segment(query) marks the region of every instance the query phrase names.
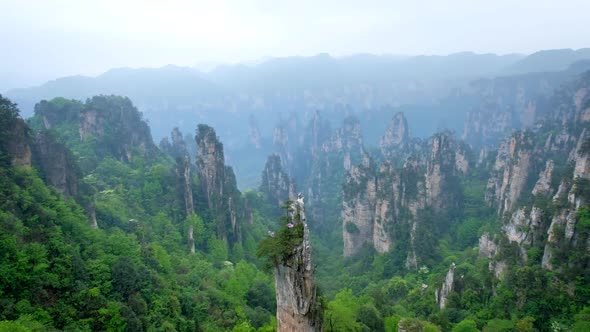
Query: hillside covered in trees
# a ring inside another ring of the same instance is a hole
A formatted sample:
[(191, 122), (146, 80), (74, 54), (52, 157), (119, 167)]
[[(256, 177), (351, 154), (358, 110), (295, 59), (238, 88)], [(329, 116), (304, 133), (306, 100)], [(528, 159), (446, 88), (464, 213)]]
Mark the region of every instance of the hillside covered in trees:
[[(276, 275), (307, 271), (300, 302), (313, 303), (311, 326), (328, 331), (587, 331), (590, 327), (590, 71), (567, 78), (554, 74), (524, 75), (474, 82), (475, 105), (467, 116), (463, 136), (444, 129), (426, 138), (413, 136), (404, 113), (388, 112), (390, 121), (376, 139), (366, 140), (361, 113), (350, 113), (336, 126), (318, 110), (305, 123), (293, 117), (282, 119), (274, 131), (272, 142), (260, 137), (261, 146), (272, 147), (265, 166), (257, 171), (260, 188), (240, 192), (233, 166), (243, 160), (226, 158), (223, 143), (212, 126), (195, 123), (193, 133), (175, 128), (156, 145), (149, 124), (127, 96), (98, 95), (82, 101), (62, 98), (37, 101), (33, 117), (21, 119), (17, 105), (3, 97), (0, 101), (0, 331), (275, 331), (285, 318), (285, 287), (298, 290), (301, 284), (283, 282)], [(294, 207), (302, 209), (305, 197), (305, 217), (293, 213)]]

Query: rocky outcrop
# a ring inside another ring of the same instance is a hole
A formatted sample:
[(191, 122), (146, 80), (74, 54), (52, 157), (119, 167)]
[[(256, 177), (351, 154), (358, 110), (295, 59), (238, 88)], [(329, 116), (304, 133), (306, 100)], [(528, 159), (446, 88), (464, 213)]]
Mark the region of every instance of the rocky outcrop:
[(142, 118), (142, 116), (129, 99), (125, 97), (107, 96), (96, 96), (88, 100), (84, 106), (84, 110), (80, 113), (79, 124), (79, 135), (81, 140), (86, 140), (91, 138), (102, 142), (104, 149), (109, 151), (115, 158), (125, 162), (130, 162), (136, 154), (149, 159), (155, 156), (157, 149), (153, 142), (149, 126)]
[(465, 123), (462, 139), (477, 149), (485, 147), (494, 148), (506, 137), (518, 130), (523, 130), (532, 128), (538, 120), (544, 116), (546, 100), (544, 96), (548, 95), (565, 80), (571, 78), (572, 73), (540, 73), (483, 79), (472, 82), (471, 87), (474, 92), (474, 96), (479, 104), (469, 112)]
[(485, 232), (479, 239), (479, 256), (484, 257), (489, 259), (493, 258), (496, 254), (498, 250), (498, 246), (497, 245), (488, 232)]
[(364, 155), (362, 164), (357, 166), (352, 166), (350, 171), (343, 186), (343, 201), (342, 214), (343, 228), (343, 239), (344, 245), (343, 252), (345, 257), (355, 255), (366, 244), (373, 244), (374, 236), (374, 223), (376, 199), (376, 183), (374, 165), (370, 156)]
[(29, 135), (29, 129), (28, 127), (22, 118), (16, 118), (8, 130), (7, 141), (0, 144), (6, 144), (5, 148), (11, 160), (11, 164), (15, 166), (31, 166), (32, 164), (31, 139)]
[(176, 163), (176, 174), (178, 182), (179, 194), (184, 204), (185, 216), (191, 215), (194, 211), (194, 206), (192, 182), (192, 174), (191, 161), (187, 147), (187, 145), (179, 128), (173, 128), (170, 138), (171, 144), (166, 137), (160, 145), (161, 150), (175, 159)]
[[(50, 101), (42, 101), (35, 106), (35, 115), (41, 120), (44, 129), (51, 129), (57, 126), (67, 127), (71, 129), (67, 134), (66, 144), (71, 141), (92, 142), (98, 158), (111, 157), (124, 162), (131, 162), (135, 155), (150, 160), (157, 155), (158, 150), (153, 142), (149, 126), (143, 119), (141, 114), (128, 98), (117, 96), (101, 96), (90, 97), (85, 103), (61, 98), (57, 98)], [(76, 130), (77, 137), (71, 134)]]
[(440, 288), (435, 289), (435, 300), (441, 310), (445, 309), (447, 302), (449, 294), (454, 290), (455, 276), (455, 272), (456, 268), (455, 263), (452, 263), (450, 267)]
[(406, 153), (409, 145), (409, 131), (407, 121), (402, 112), (397, 112), (390, 122), (384, 134), (380, 140), (379, 145), (381, 153), (386, 160), (401, 156)]
[(286, 119), (281, 118), (278, 125), (274, 128), (273, 135), (273, 140), (274, 152), (280, 156), (283, 168), (290, 176), (299, 171), (300, 166), (293, 162), (297, 159), (299, 164), (300, 157), (299, 152), (303, 144), (304, 138), (301, 134), (300, 124), (299, 119), (296, 113), (290, 113), (288, 118)]
[(327, 154), (336, 153), (343, 155), (342, 162), (342, 166), (344, 170), (348, 171), (351, 169), (353, 162), (360, 159), (364, 152), (363, 144), (360, 121), (355, 117), (351, 116), (344, 119), (343, 126), (334, 132), (329, 141), (323, 144), (322, 151)]
[(254, 116), (250, 114), (249, 119), (249, 135), (248, 135), (251, 146), (252, 146), (256, 149), (260, 149), (262, 148), (261, 137), (260, 128), (259, 130), (258, 124)]
[(502, 109), (498, 110), (499, 106), (493, 102), (482, 103), (478, 109), (473, 110), (468, 113), (464, 128), (462, 139), (476, 147), (493, 146), (500, 140), (510, 134), (515, 128), (515, 121), (513, 112), (509, 109)]
[(293, 153), (290, 147), (289, 138), (286, 126), (280, 125), (274, 128), (273, 139), (274, 149), (279, 156), (283, 164), (282, 164), (285, 169), (289, 170), (293, 159)]
[(214, 209), (220, 204), (219, 199), (225, 194), (223, 193), (225, 178), (225, 161), (224, 157), (223, 146), (216, 135), (214, 129), (204, 124), (198, 125), (197, 134), (195, 138), (197, 146), (197, 157), (196, 164), (203, 189), (209, 209)]
[[(306, 167), (309, 171), (303, 182), (307, 190), (309, 205), (309, 213), (314, 220), (319, 220), (313, 225), (320, 231), (334, 227), (334, 218), (329, 218), (340, 213), (340, 207), (336, 204), (330, 204), (330, 200), (341, 197), (341, 186), (349, 169), (361, 162), (364, 151), (360, 123), (356, 117), (348, 117), (343, 120), (342, 127), (334, 131), (328, 136), (326, 132), (322, 132), (321, 128), (329, 128), (327, 122), (322, 121), (317, 112), (309, 125), (305, 141), (315, 144), (321, 142), (321, 146), (316, 146), (312, 149), (317, 154)], [(303, 163), (310, 157), (305, 157)]]
[(235, 176), (232, 168), (225, 165), (223, 147), (216, 134), (213, 128), (203, 124), (198, 124), (197, 133), (195, 138), (197, 147), (197, 157), (196, 164), (203, 195), (209, 209), (215, 214), (216, 218), (217, 228), (216, 232), (218, 237), (231, 242), (240, 241), (240, 232), (238, 220), (238, 216), (241, 216), (241, 195), (237, 188)]
[(451, 215), (459, 202), (460, 188), (458, 175), (468, 171), (462, 162), (457, 162), (457, 155), (461, 155), (468, 167), (467, 150), (462, 147), (447, 133), (435, 135), (427, 145), (415, 150), (400, 166), (398, 161), (387, 161), (377, 167), (368, 155), (364, 155), (362, 163), (351, 167), (343, 186), (343, 201), (341, 214), (343, 223), (344, 256), (356, 255), (364, 245), (372, 246), (376, 251), (382, 253), (390, 251), (398, 242), (405, 244), (395, 249), (404, 251), (407, 256), (406, 265), (407, 269), (416, 269), (422, 257), (416, 251), (424, 234), (423, 215), (429, 211), (437, 214), (439, 223), (433, 231), (446, 228), (442, 223), (448, 223)]
[(585, 129), (580, 135), (573, 157), (574, 169), (571, 180), (562, 180), (556, 193), (553, 197), (553, 203), (557, 206), (562, 207), (553, 216), (547, 232), (547, 240), (544, 249), (542, 261), (542, 266), (547, 269), (552, 270), (560, 270), (566, 265), (561, 262), (555, 262), (556, 253), (575, 249), (590, 255), (590, 243), (583, 243), (589, 239), (584, 239), (583, 235), (576, 231), (578, 220), (577, 213), (583, 207), (587, 206), (589, 198), (587, 191), (581, 188), (587, 187), (590, 176), (588, 165), (590, 154), (587, 149), (588, 138)]
[(485, 198), (489, 205), (496, 206), (498, 214), (510, 211), (513, 205), (521, 196), (524, 191), (530, 172), (533, 155), (533, 145), (530, 133), (524, 132), (520, 132), (515, 134), (501, 145), (498, 151), (493, 170), (492, 176), (489, 180), (487, 185)]
[[(171, 133), (170, 140), (166, 137), (161, 140), (160, 145), (160, 150), (175, 159), (175, 170), (177, 182), (177, 194), (184, 209), (184, 215), (185, 219), (193, 214), (195, 211), (194, 205), (192, 177), (193, 168), (191, 166), (191, 158), (185, 141), (181, 131), (176, 126)], [(192, 224), (187, 226), (187, 240), (190, 252), (195, 254), (194, 228)]]
[(526, 253), (525, 249), (530, 247), (533, 243), (535, 239), (535, 234), (537, 234), (543, 225), (543, 211), (534, 205), (530, 210), (523, 207), (516, 210), (509, 219), (508, 218), (502, 227), (502, 229), (508, 240), (508, 241), (516, 243), (521, 249), (522, 256), (526, 261)]
[(425, 178), (426, 194), (426, 203), (430, 206), (438, 213), (456, 204), (457, 200), (455, 196), (458, 189), (458, 180), (456, 174), (456, 158), (457, 151), (454, 140), (447, 134), (437, 134), (432, 138), (430, 158), (427, 161)]
[(554, 168), (555, 164), (553, 160), (548, 160), (546, 163), (545, 169), (539, 174), (539, 178), (536, 183), (532, 191), (532, 195), (539, 195), (543, 196), (548, 197), (552, 195), (552, 190), (551, 185)]
[(268, 157), (262, 176), (261, 184), (259, 190), (265, 194), (270, 203), (276, 206), (280, 206), (288, 200), (292, 200), (295, 199), (295, 187), (294, 183), (282, 169), (280, 157), (279, 155), (273, 154)]
[(300, 195), (291, 205), (289, 209), (290, 222), (295, 226), (303, 223), (303, 237), (302, 242), (294, 247), (291, 254), (285, 259), (275, 265), (274, 269), (277, 309), (277, 332), (315, 332), (322, 331), (322, 323), (321, 308), (317, 298), (317, 288), (314, 278), (314, 267), (312, 261), (312, 250), (304, 207), (303, 197)]
[(40, 172), (41, 177), (45, 180), (46, 183), (56, 188), (58, 191), (67, 196), (73, 197), (77, 196), (78, 192), (79, 181), (82, 176), (70, 151), (62, 144), (48, 131), (39, 131), (36, 135), (33, 147), (34, 155), (34, 165)]
[[(559, 272), (578, 269), (587, 265), (583, 258), (580, 262), (577, 257), (586, 257), (590, 252), (585, 235), (578, 231), (578, 214), (581, 208), (585, 207), (590, 197), (586, 189), (590, 178), (590, 144), (584, 117), (585, 111), (590, 103), (587, 89), (590, 85), (590, 73), (586, 73), (578, 80), (568, 84), (556, 91), (549, 101), (550, 108), (544, 112), (544, 118), (536, 124), (533, 132), (518, 132), (500, 146), (486, 193), (486, 202), (497, 207), (499, 214), (503, 216), (501, 233), (494, 237), (493, 244), (483, 236), (480, 240), (480, 251), (487, 242), (489, 247), (495, 246), (494, 255), (482, 255), (491, 259), (490, 270), (498, 277), (508, 268), (507, 261), (495, 261), (492, 257), (503, 257), (502, 250), (516, 247), (521, 251), (516, 260), (522, 265), (532, 258), (527, 256), (530, 248), (542, 249), (542, 258), (535, 254), (533, 263), (540, 263), (543, 268)], [(569, 258), (566, 263), (563, 258), (566, 254)], [(556, 179), (561, 179), (558, 187)]]

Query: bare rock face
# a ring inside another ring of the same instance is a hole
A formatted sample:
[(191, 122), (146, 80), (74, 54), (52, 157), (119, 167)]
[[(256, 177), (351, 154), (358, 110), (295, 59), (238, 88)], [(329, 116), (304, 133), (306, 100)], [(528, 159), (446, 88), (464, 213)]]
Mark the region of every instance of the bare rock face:
[(223, 146), (216, 135), (214, 129), (206, 125), (202, 124), (198, 126), (196, 138), (197, 148), (197, 158), (196, 163), (199, 174), (205, 193), (209, 209), (214, 209), (219, 203), (218, 198), (223, 196), (223, 185), (225, 178), (225, 164)]
[(153, 141), (149, 127), (135, 107), (128, 98), (98, 96), (92, 98), (86, 102), (84, 109), (80, 114), (79, 125), (79, 134), (81, 140), (85, 140), (91, 137), (104, 142), (107, 146), (111, 147), (111, 154), (118, 159), (125, 162), (130, 162), (135, 154), (138, 153), (145, 157), (149, 157), (156, 153), (157, 149)]
[(261, 139), (261, 135), (260, 130), (258, 126), (258, 124), (254, 116), (250, 114), (249, 119), (249, 139), (252, 146), (256, 149), (260, 149), (262, 148)]
[(342, 212), (343, 228), (344, 256), (351, 256), (359, 252), (363, 245), (368, 243), (372, 245), (373, 239), (376, 192), (376, 183), (374, 169), (374, 165), (371, 158), (366, 154), (361, 165), (352, 167), (343, 186), (343, 205)]
[(276, 154), (273, 154), (268, 157), (262, 176), (262, 181), (259, 190), (265, 194), (271, 203), (277, 206), (280, 206), (288, 200), (292, 200), (295, 199), (295, 184), (283, 170), (281, 164), (280, 156)]
[(393, 117), (380, 141), (379, 146), (382, 154), (386, 159), (390, 159), (397, 155), (406, 151), (409, 143), (409, 133), (407, 121), (402, 112), (398, 112)]
[(479, 256), (489, 259), (490, 261), (488, 265), (488, 268), (497, 279), (501, 279), (508, 266), (504, 260), (496, 260), (497, 255), (500, 250), (495, 238), (493, 238), (490, 234), (486, 232), (480, 237), (479, 242)]
[(529, 212), (527, 208), (523, 208), (517, 209), (507, 221), (503, 224), (502, 229), (510, 242), (516, 242), (522, 250), (523, 255), (525, 255), (524, 249), (529, 247), (533, 244), (534, 238), (534, 234), (542, 227), (543, 211), (534, 205)]
[(436, 135), (426, 144), (409, 155), (401, 165), (396, 161), (387, 161), (377, 167), (369, 156), (365, 155), (360, 165), (352, 166), (343, 185), (343, 203), (341, 213), (343, 224), (344, 256), (356, 255), (364, 245), (372, 246), (377, 252), (382, 253), (390, 251), (398, 241), (406, 244), (395, 250), (404, 250), (407, 257), (405, 266), (409, 269), (417, 269), (421, 258), (415, 251), (423, 236), (421, 216), (427, 210), (437, 213), (446, 222), (445, 216), (457, 205), (459, 191), (458, 174), (468, 171), (467, 150), (459, 146), (450, 135), (444, 133)]
[(435, 289), (435, 300), (441, 310), (445, 308), (447, 303), (448, 295), (452, 292), (454, 288), (455, 278), (455, 270), (456, 268), (455, 263), (452, 263), (447, 274), (446, 275), (445, 279), (440, 288)]
[(535, 195), (550, 196), (552, 193), (551, 183), (553, 172), (555, 165), (553, 160), (547, 160), (545, 170), (539, 174), (539, 178), (534, 187), (531, 194)]
[(171, 133), (171, 147), (170, 154), (175, 158), (182, 157), (188, 155), (188, 150), (184, 139), (182, 133), (179, 129), (178, 127), (174, 127)]
[[(549, 270), (555, 270), (557, 267), (553, 265), (554, 248), (560, 244), (567, 243), (571, 241), (574, 235), (574, 229), (576, 221), (575, 211), (565, 209), (559, 214), (554, 216), (551, 222), (547, 235), (548, 235), (542, 260), (542, 267)], [(563, 237), (560, 236), (558, 229), (563, 230)]]
[(464, 128), (463, 136), (463, 140), (469, 142), (475, 146), (494, 146), (497, 141), (508, 134), (514, 129), (513, 125), (514, 121), (514, 114), (508, 110), (498, 110), (498, 105), (494, 102), (488, 102), (482, 104), (479, 108), (468, 113)]
[(574, 168), (574, 179), (577, 178), (590, 179), (590, 134), (584, 129), (578, 141), (574, 158), (575, 165)]
[[(327, 224), (327, 216), (339, 213), (338, 208), (326, 202), (332, 198), (341, 194), (340, 187), (334, 183), (343, 183), (347, 173), (353, 166), (362, 162), (364, 151), (360, 123), (357, 118), (351, 116), (344, 119), (341, 128), (334, 131), (328, 136), (323, 131), (315, 132), (316, 129), (329, 128), (329, 125), (318, 117), (313, 117), (305, 142), (311, 142), (312, 150), (317, 152), (317, 157), (308, 165), (307, 188), (309, 203), (309, 213), (313, 219), (319, 221), (313, 225), (321, 229), (334, 226)], [(314, 144), (322, 142), (319, 150), (315, 150)]]
[(36, 136), (33, 148), (34, 154), (34, 163), (37, 169), (39, 169), (42, 176), (46, 183), (54, 187), (60, 192), (67, 196), (73, 197), (77, 195), (78, 191), (78, 182), (81, 177), (81, 173), (77, 168), (73, 157), (68, 149), (64, 145), (60, 143), (47, 131), (40, 131)]
[(452, 139), (447, 134), (436, 134), (433, 138), (431, 146), (431, 153), (427, 163), (425, 179), (426, 191), (426, 198), (427, 204), (431, 206), (435, 212), (439, 212), (454, 202), (450, 190), (451, 182), (455, 180), (455, 150)]
[(31, 160), (32, 156), (31, 147), (31, 139), (28, 133), (28, 127), (22, 118), (16, 118), (16, 119), (9, 135), (10, 139), (5, 143), (8, 154), (12, 157), (11, 160), (12, 165), (17, 166), (32, 166)]
[(322, 148), (325, 142), (328, 141), (332, 133), (332, 128), (331, 130), (330, 124), (327, 120), (323, 119), (319, 111), (315, 111), (314, 114), (307, 127), (304, 145), (308, 150), (313, 159), (317, 159), (322, 152)]
[[(181, 131), (176, 126), (171, 133), (171, 144), (161, 144), (161, 149), (173, 157), (176, 161), (176, 174), (178, 182), (178, 186), (181, 198), (184, 202), (185, 214), (187, 216), (191, 215), (194, 211), (194, 205), (192, 183), (192, 176), (191, 161), (187, 147), (187, 145)], [(166, 140), (162, 142), (168, 142), (167, 138)]]
[(223, 146), (216, 135), (214, 129), (204, 124), (199, 124), (197, 130), (197, 134), (195, 138), (197, 147), (197, 157), (196, 164), (198, 174), (205, 198), (209, 208), (217, 214), (217, 237), (233, 242), (240, 241), (240, 231), (238, 227), (238, 215), (243, 210), (236, 208), (241, 200), (241, 195), (238, 191), (235, 176), (231, 167), (225, 165), (224, 157)]
[(354, 160), (358, 160), (358, 158), (364, 154), (363, 142), (360, 123), (357, 118), (351, 116), (344, 119), (343, 126), (334, 132), (329, 141), (323, 144), (322, 149), (324, 153), (333, 153), (335, 152), (343, 154), (342, 168), (348, 172), (351, 168)]
[(499, 148), (492, 176), (489, 180), (486, 191), (486, 201), (491, 205), (495, 205), (500, 215), (505, 212), (510, 211), (514, 202), (518, 200), (523, 190), (530, 172), (532, 155), (532, 141), (528, 134), (522, 132), (513, 135), (509, 140), (504, 142)]
[(185, 212), (187, 216), (191, 215), (194, 211), (193, 191), (192, 186), (192, 182), (191, 167), (190, 158), (187, 153), (186, 155), (177, 158), (177, 177), (180, 183), (180, 187), (182, 191), (182, 196), (184, 200)]
[(280, 126), (275, 127), (273, 135), (273, 141), (275, 150), (279, 155), (285, 169), (290, 169), (291, 162), (293, 161), (293, 156), (292, 152), (290, 148), (289, 137), (286, 126), (278, 125)]
[(539, 96), (548, 95), (565, 80), (570, 76), (553, 74), (544, 74), (542, 75), (521, 75), (506, 77), (499, 77), (492, 79), (482, 79), (471, 83), (474, 93), (480, 101), (478, 106), (469, 112), (465, 124), (462, 138), (476, 149), (487, 147), (495, 148), (499, 142), (517, 130), (523, 130), (531, 128), (543, 114), (542, 107), (539, 107)]
[[(163, 138), (160, 144), (160, 149), (175, 159), (176, 163), (177, 192), (180, 200), (184, 203), (185, 216), (189, 216), (194, 213), (194, 204), (192, 182), (192, 175), (191, 158), (185, 141), (181, 131), (176, 127), (171, 131), (170, 142), (167, 138)], [(190, 224), (187, 229), (187, 233), (186, 235), (190, 253), (195, 253), (194, 226)]]
[(303, 224), (304, 232), (302, 243), (295, 247), (292, 254), (285, 260), (276, 265), (274, 269), (277, 309), (277, 332), (315, 332), (323, 330), (322, 325), (321, 309), (317, 300), (317, 288), (314, 278), (314, 270), (312, 262), (312, 251), (308, 228), (305, 214), (303, 197), (300, 195), (291, 205), (289, 214), (290, 220), (294, 225)]
[(498, 248), (497, 244), (495, 243), (493, 239), (487, 231), (486, 233), (482, 234), (482, 235), (479, 240), (479, 255), (486, 258), (490, 259), (494, 257), (497, 252)]

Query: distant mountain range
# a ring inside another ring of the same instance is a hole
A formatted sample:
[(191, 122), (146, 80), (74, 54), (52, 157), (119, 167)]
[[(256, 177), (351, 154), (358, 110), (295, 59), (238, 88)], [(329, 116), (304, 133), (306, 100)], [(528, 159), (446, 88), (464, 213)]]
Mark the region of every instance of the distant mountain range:
[(155, 110), (162, 108), (200, 109), (206, 107), (247, 110), (265, 109), (270, 110), (283, 106), (285, 100), (290, 100), (294, 107), (309, 107), (322, 108), (326, 105), (337, 103), (359, 107), (373, 107), (386, 104), (398, 105), (432, 101), (444, 96), (452, 89), (472, 79), (502, 75), (561, 70), (578, 61), (590, 58), (590, 49), (571, 50), (571, 49), (542, 51), (526, 56), (516, 54), (500, 55), (465, 52), (442, 56), (397, 56), (362, 54), (344, 57), (333, 57), (327, 54), (305, 57), (272, 58), (255, 65), (223, 65), (206, 74), (189, 67), (166, 66), (159, 68), (124, 68), (112, 69), (96, 77), (74, 76), (59, 78), (36, 87), (10, 90), (4, 94), (19, 103), (24, 114), (31, 114), (33, 105), (41, 99), (50, 99), (58, 96), (81, 99), (100, 94), (115, 94), (128, 96), (138, 104), (140, 109)]

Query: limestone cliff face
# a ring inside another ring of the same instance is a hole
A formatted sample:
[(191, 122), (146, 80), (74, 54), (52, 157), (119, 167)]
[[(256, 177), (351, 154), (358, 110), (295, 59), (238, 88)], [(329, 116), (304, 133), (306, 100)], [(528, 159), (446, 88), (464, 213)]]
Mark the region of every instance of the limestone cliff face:
[(17, 166), (33, 166), (37, 171), (46, 184), (53, 187), (59, 192), (66, 196), (74, 198), (81, 205), (87, 209), (90, 223), (93, 228), (97, 227), (93, 204), (85, 196), (89, 194), (80, 188), (82, 175), (74, 157), (69, 149), (62, 143), (58, 140), (52, 132), (45, 130), (41, 130), (35, 133), (27, 125), (21, 118), (17, 118), (9, 134), (10, 138), (7, 143), (7, 151), (11, 158), (12, 165)]
[(11, 163), (15, 166), (31, 166), (32, 164), (31, 139), (28, 128), (23, 119), (17, 117), (8, 135), (9, 139), (5, 142), (1, 142), (6, 145), (6, 150), (11, 157)]
[(327, 223), (336, 221), (327, 217), (336, 215), (340, 212), (337, 204), (329, 204), (328, 201), (341, 197), (341, 186), (348, 172), (353, 166), (361, 162), (364, 151), (360, 123), (356, 117), (348, 117), (343, 120), (342, 127), (334, 131), (329, 136), (320, 129), (330, 127), (319, 118), (315, 117), (308, 128), (307, 141), (322, 144), (313, 148), (317, 155), (309, 165), (309, 171), (305, 181), (303, 182), (308, 194), (309, 212), (313, 219), (319, 221), (313, 225), (320, 228), (333, 227)]
[(232, 168), (225, 165), (224, 157), (223, 146), (216, 135), (214, 129), (204, 124), (199, 124), (197, 129), (197, 133), (195, 138), (197, 147), (197, 158), (196, 162), (197, 170), (201, 185), (203, 195), (210, 209), (215, 212), (217, 225), (217, 236), (230, 242), (241, 241), (240, 232), (238, 219), (242, 216), (242, 210), (238, 208), (241, 204), (241, 195), (237, 188), (235, 176)]
[(581, 189), (589, 184), (590, 174), (590, 170), (587, 165), (589, 164), (590, 153), (587, 148), (587, 142), (589, 142), (589, 136), (584, 129), (580, 135), (578, 143), (573, 154), (574, 171), (571, 179), (564, 179), (560, 184), (556, 194), (553, 197), (554, 204), (560, 208), (553, 216), (547, 231), (547, 238), (542, 261), (542, 266), (547, 269), (559, 271), (568, 266), (562, 262), (555, 260), (556, 253), (572, 250), (576, 250), (590, 254), (590, 240), (584, 238), (584, 235), (579, 230), (577, 213), (582, 208), (587, 206), (590, 200), (587, 193)]
[(177, 175), (179, 197), (183, 201), (184, 205), (185, 215), (188, 216), (194, 212), (194, 206), (192, 182), (192, 175), (191, 158), (185, 141), (181, 131), (176, 127), (171, 131), (170, 141), (167, 137), (162, 139), (160, 144), (160, 148), (163, 152), (168, 154), (176, 160), (176, 177)]
[(381, 153), (386, 160), (402, 155), (407, 152), (409, 143), (409, 131), (407, 121), (402, 112), (397, 112), (390, 122), (384, 134), (380, 140), (379, 145)]
[(455, 272), (456, 268), (455, 263), (452, 263), (450, 267), (440, 288), (435, 289), (435, 300), (441, 310), (445, 308), (446, 306), (449, 294), (454, 290), (455, 276)]
[(515, 134), (501, 145), (498, 152), (494, 166), (492, 177), (489, 179), (486, 190), (486, 200), (489, 204), (497, 207), (498, 214), (510, 211), (514, 203), (521, 197), (530, 173), (533, 154), (533, 144), (531, 134), (521, 132)]
[(63, 144), (59, 143), (55, 137), (49, 131), (39, 131), (36, 135), (33, 147), (34, 155), (34, 165), (39, 170), (42, 177), (46, 183), (54, 187), (60, 192), (67, 196), (73, 197), (78, 194), (78, 183), (82, 176), (71, 153)]
[(487, 147), (495, 148), (503, 139), (517, 130), (522, 130), (530, 128), (543, 116), (546, 102), (544, 96), (550, 95), (552, 91), (567, 79), (571, 77), (571, 73), (537, 73), (532, 74), (503, 77), (491, 79), (482, 79), (471, 83), (475, 97), (479, 104), (469, 112), (465, 124), (462, 138), (476, 149)]
[(1, 147), (9, 154), (12, 166), (23, 166), (34, 167), (46, 184), (53, 187), (59, 192), (77, 201), (86, 211), (92, 228), (98, 228), (93, 203), (87, 186), (83, 186), (81, 172), (71, 151), (56, 137), (55, 133), (42, 129), (35, 132), (20, 118), (16, 118), (10, 129), (7, 142), (0, 142)]
[(551, 196), (553, 190), (551, 186), (552, 178), (555, 165), (554, 160), (547, 160), (545, 168), (539, 175), (539, 177), (532, 191), (532, 195), (539, 195), (547, 197)]
[(280, 206), (288, 200), (291, 200), (295, 199), (295, 187), (294, 183), (282, 169), (280, 157), (279, 155), (273, 154), (268, 157), (262, 176), (262, 181), (259, 190), (266, 194), (267, 199), (275, 206)]
[(303, 223), (304, 231), (302, 243), (293, 248), (292, 254), (286, 259), (275, 265), (274, 269), (277, 309), (277, 332), (317, 332), (323, 330), (322, 325), (321, 309), (318, 302), (314, 277), (314, 269), (312, 261), (312, 250), (304, 207), (303, 197), (301, 195), (297, 200), (293, 201), (289, 210), (290, 221), (295, 225)]
[[(195, 212), (193, 194), (192, 175), (193, 169), (191, 165), (191, 158), (187, 149), (187, 145), (179, 128), (174, 128), (171, 133), (170, 140), (169, 142), (168, 138), (163, 138), (160, 144), (160, 149), (174, 158), (176, 162), (175, 170), (177, 181), (177, 194), (184, 207), (184, 213), (185, 217), (189, 216)], [(190, 253), (195, 253), (194, 226), (190, 224), (187, 228), (187, 233), (186, 235)]]
[[(501, 145), (496, 158), (493, 175), (488, 184), (485, 200), (498, 207), (498, 212), (502, 217), (502, 231), (491, 240), (491, 236), (480, 238), (480, 252), (485, 252), (484, 256), (491, 259), (490, 268), (498, 278), (506, 268), (506, 262), (494, 258), (501, 256), (500, 243), (513, 243), (521, 250), (517, 258), (522, 262), (526, 262), (532, 258), (527, 255), (529, 247), (542, 250), (542, 259), (535, 257), (543, 267), (557, 272), (582, 266), (587, 263), (576, 261), (564, 262), (558, 258), (568, 252), (578, 252), (582, 257), (590, 252), (590, 244), (579, 229), (578, 222), (580, 209), (587, 206), (589, 198), (587, 191), (580, 189), (587, 186), (590, 175), (589, 135), (585, 116), (586, 110), (590, 104), (590, 97), (587, 92), (590, 85), (590, 73), (586, 73), (578, 80), (567, 84), (550, 98), (549, 103), (551, 107), (537, 124), (534, 132), (517, 133)], [(496, 248), (484, 251), (483, 247)]]
[(35, 115), (41, 119), (44, 129), (51, 129), (57, 126), (67, 127), (78, 133), (78, 137), (68, 137), (68, 140), (78, 140), (84, 142), (94, 142), (97, 158), (112, 157), (124, 162), (130, 162), (134, 156), (140, 156), (148, 160), (155, 156), (159, 151), (153, 142), (149, 126), (143, 119), (141, 114), (128, 98), (116, 96), (95, 96), (83, 103), (76, 101), (59, 98), (49, 101), (42, 101), (35, 106)]
[(254, 116), (250, 114), (249, 121), (249, 135), (248, 135), (250, 143), (255, 149), (260, 149), (262, 148), (261, 137), (260, 128), (259, 130), (258, 124)]
[(298, 116), (294, 113), (292, 113), (285, 119), (281, 119), (278, 125), (274, 128), (273, 135), (274, 152), (280, 156), (283, 168), (289, 175), (291, 175), (298, 171), (299, 166), (294, 163), (295, 159), (299, 157), (297, 154), (303, 143), (304, 137), (299, 134), (304, 131), (299, 127), (301, 127)]
[(294, 157), (293, 154), (291, 147), (290, 149), (289, 137), (286, 126), (280, 125), (275, 128), (273, 134), (273, 139), (274, 149), (279, 156), (281, 161), (284, 168), (289, 170)]
[(344, 170), (348, 171), (352, 168), (353, 161), (360, 159), (364, 152), (360, 121), (355, 117), (350, 116), (344, 119), (342, 127), (335, 131), (329, 141), (323, 144), (322, 149), (323, 153), (337, 153), (343, 155), (342, 166)]
[(454, 193), (458, 188), (456, 173), (456, 159), (457, 149), (454, 147), (455, 143), (448, 134), (437, 134), (432, 138), (430, 158), (427, 161), (425, 178), (426, 194), (426, 203), (433, 208), (435, 212), (439, 212), (457, 203), (457, 199), (454, 197)]
[(328, 139), (331, 134), (331, 129), (329, 123), (322, 118), (320, 112), (316, 111), (313, 116), (308, 125), (305, 139), (304, 146), (308, 147), (310, 154), (314, 159), (318, 157), (321, 151), (323, 145)]
[(126, 162), (130, 162), (136, 154), (149, 158), (153, 156), (157, 153), (157, 149), (153, 141), (149, 127), (146, 122), (142, 119), (142, 116), (128, 98), (122, 97), (113, 97), (98, 96), (90, 99), (85, 105), (83, 110), (80, 114), (79, 121), (79, 135), (81, 140), (94, 139), (101, 141), (113, 156), (122, 161)]
[(359, 252), (363, 245), (368, 244), (373, 244), (374, 224), (376, 197), (376, 191), (375, 166), (371, 158), (367, 155), (364, 155), (362, 164), (357, 166), (353, 166), (349, 172), (343, 187), (343, 204), (342, 211), (344, 252), (344, 256), (351, 256)]
[[(439, 215), (441, 222), (458, 205), (460, 192), (458, 175), (468, 171), (467, 149), (461, 146), (448, 134), (438, 134), (413, 152), (403, 163), (387, 161), (377, 167), (368, 155), (364, 155), (362, 163), (351, 167), (343, 186), (343, 201), (341, 214), (343, 222), (344, 257), (355, 255), (365, 245), (371, 246), (380, 253), (388, 252), (392, 249), (406, 251), (406, 268), (417, 269), (421, 258), (417, 251), (423, 232), (421, 228), (425, 227), (420, 216), (425, 210), (430, 209)], [(395, 247), (397, 242), (405, 243), (404, 247)]]
[(225, 161), (224, 157), (223, 146), (216, 135), (214, 129), (206, 125), (200, 124), (197, 130), (197, 134), (195, 138), (197, 146), (197, 158), (196, 163), (203, 189), (205, 194), (209, 209), (214, 209), (220, 204), (219, 200), (223, 195), (225, 176)]
[(481, 104), (478, 109), (470, 111), (467, 115), (462, 138), (474, 146), (494, 146), (502, 138), (510, 134), (517, 126), (515, 123), (514, 115), (511, 109), (505, 110), (498, 110), (499, 106), (495, 103), (489, 102)]

